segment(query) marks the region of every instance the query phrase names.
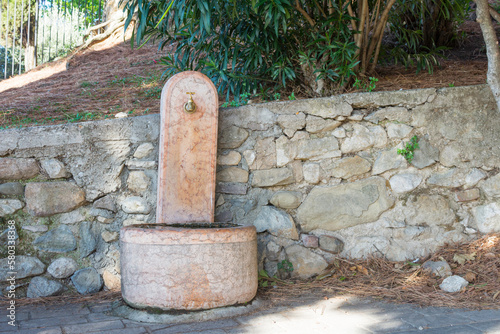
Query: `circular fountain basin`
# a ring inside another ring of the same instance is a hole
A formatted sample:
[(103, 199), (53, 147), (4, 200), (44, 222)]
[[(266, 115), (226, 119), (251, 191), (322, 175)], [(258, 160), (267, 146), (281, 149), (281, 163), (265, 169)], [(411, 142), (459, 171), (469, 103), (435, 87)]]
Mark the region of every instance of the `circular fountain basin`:
[(135, 308), (158, 308), (164, 310), (201, 310), (238, 304), (251, 301), (256, 295), (258, 280), (256, 230), (254, 226), (236, 227), (221, 227), (221, 225), (212, 223), (216, 227), (208, 227), (208, 223), (198, 228), (193, 225), (186, 227), (158, 224), (129, 226), (121, 229), (120, 241), (121, 255), (122, 295), (126, 303)]

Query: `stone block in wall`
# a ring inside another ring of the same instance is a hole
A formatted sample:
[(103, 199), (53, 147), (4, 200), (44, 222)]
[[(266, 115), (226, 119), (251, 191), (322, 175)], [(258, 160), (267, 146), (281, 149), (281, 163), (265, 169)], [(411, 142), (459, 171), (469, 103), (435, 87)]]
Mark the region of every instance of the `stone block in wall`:
[(76, 249), (77, 245), (76, 239), (70, 229), (65, 224), (51, 230), (35, 239), (33, 243), (36, 249), (43, 251), (58, 253), (66, 253), (72, 251)]
[(281, 210), (271, 206), (263, 206), (257, 217), (253, 223), (257, 230), (257, 232), (262, 232), (267, 231), (273, 235), (280, 237), (296, 240), (298, 240), (298, 233), (292, 217), (288, 214)]
[(322, 132), (331, 131), (335, 129), (343, 123), (341, 122), (336, 120), (328, 119), (324, 119), (320, 117), (309, 115), (308, 115), (306, 119), (306, 131), (310, 133), (318, 133)]
[(143, 143), (137, 147), (137, 148), (134, 153), (133, 157), (137, 159), (143, 159), (149, 156), (154, 149), (154, 145), (148, 142), (149, 143)]
[(56, 159), (42, 159), (40, 162), (42, 168), (48, 176), (50, 179), (67, 178), (71, 176), (71, 174), (66, 168), (62, 162)]
[(344, 247), (344, 245), (343, 241), (335, 237), (326, 235), (321, 235), (319, 238), (319, 247), (323, 250), (334, 254), (338, 254), (342, 252)]
[(465, 177), (465, 181), (464, 188), (470, 188), (475, 186), (488, 175), (481, 170), (476, 168), (473, 168)]
[(13, 214), (24, 207), (24, 203), (19, 200), (15, 199), (0, 199), (0, 217), (2, 217)]
[(13, 264), (9, 264), (10, 259), (6, 258), (0, 259), (0, 281), (4, 282), (12, 275), (8, 272), (16, 271), (16, 279), (20, 279), (40, 275), (45, 272), (45, 266), (38, 258), (29, 256), (17, 255), (15, 261), (15, 270), (12, 270), (11, 265)]
[(328, 264), (323, 257), (304, 247), (299, 245), (292, 245), (285, 249), (288, 259), (293, 265), (292, 277), (297, 277), (302, 279), (306, 279), (311, 277), (320, 273), (327, 268)]
[(418, 140), (419, 148), (414, 151), (414, 157), (411, 164), (416, 167), (420, 169), (427, 167), (433, 164), (439, 160), (440, 153), (438, 149), (432, 146), (430, 142), (425, 138), (419, 138)]
[(113, 291), (119, 291), (121, 288), (121, 279), (119, 275), (112, 274), (112, 273), (107, 270), (106, 269), (103, 273), (103, 279), (104, 285), (108, 290)]
[(293, 209), (298, 207), (301, 203), (302, 194), (299, 192), (283, 191), (279, 191), (273, 195), (270, 201), (270, 203), (277, 207), (287, 209)]
[(293, 137), (296, 131), (303, 129), (306, 125), (306, 115), (302, 112), (295, 114), (291, 114), (278, 115), (277, 122), (283, 130), (284, 133), (289, 137)]
[(117, 232), (113, 232), (104, 230), (101, 234), (102, 239), (106, 242), (109, 243), (113, 242), (118, 240), (119, 236), (119, 233)]
[(500, 197), (500, 173), (497, 174), (481, 182), (480, 185), (481, 190), (489, 197), (492, 198), (496, 198)]
[(427, 183), (429, 185), (439, 186), (449, 188), (456, 188), (461, 186), (465, 184), (465, 177), (467, 171), (456, 168), (451, 169), (442, 171), (434, 173), (428, 178)]
[(345, 100), (344, 96), (338, 95), (336, 96), (305, 100), (300, 100), (288, 102), (282, 104), (282, 111), (279, 113), (292, 114), (300, 112), (304, 112), (310, 115), (319, 116), (319, 117), (332, 119), (341, 116), (347, 117), (350, 116), (353, 110), (352, 106), (347, 102)]
[(276, 169), (261, 170), (257, 170), (253, 172), (252, 187), (267, 187), (290, 184), (294, 182), (294, 176), (292, 170), (288, 168), (274, 168)]
[(59, 217), (59, 222), (62, 224), (72, 225), (83, 221), (86, 219), (85, 215), (81, 212), (81, 208), (67, 213), (60, 214)]
[(366, 127), (360, 124), (356, 123), (353, 126), (353, 132), (349, 137), (345, 139), (341, 146), (342, 153), (352, 153), (360, 151), (365, 150), (372, 147), (381, 148), (385, 146), (387, 142), (387, 136), (385, 131), (381, 126), (376, 126)]
[(60, 279), (67, 278), (74, 274), (74, 273), (78, 268), (76, 261), (71, 258), (66, 257), (62, 257), (55, 260), (51, 263), (47, 269), (47, 271), (52, 277)]
[(323, 170), (330, 176), (338, 178), (348, 179), (354, 176), (365, 174), (371, 170), (371, 163), (367, 160), (356, 155), (357, 156), (344, 158), (340, 160), (325, 160), (320, 163)]
[(303, 168), (303, 174), (304, 180), (308, 183), (313, 184), (317, 184), (320, 180), (320, 165), (317, 163), (304, 163)]
[(101, 198), (100, 198), (93, 203), (93, 207), (99, 209), (104, 209), (112, 212), (116, 212), (117, 211), (115, 198), (111, 195), (107, 195)]
[(475, 207), (472, 211), (474, 217), (478, 228), (481, 233), (489, 233), (500, 232), (500, 204), (497, 202), (493, 202), (488, 204)]
[(387, 134), (389, 138), (394, 139), (392, 138), (399, 139), (406, 138), (411, 132), (413, 129), (412, 127), (405, 124), (390, 123), (386, 125), (387, 130)]
[(13, 158), (0, 158), (0, 180), (27, 180), (33, 178), (39, 174), (39, 169), (37, 161), (35, 159)]
[(383, 108), (376, 111), (365, 117), (365, 120), (369, 121), (376, 124), (384, 120), (395, 121), (403, 123), (409, 123), (411, 120), (411, 115), (406, 107), (388, 107), (387, 108)]
[(304, 247), (311, 248), (318, 248), (319, 244), (319, 239), (317, 236), (306, 234), (302, 234), (300, 240), (301, 240)]
[(424, 104), (436, 94), (436, 88), (429, 88), (427, 89), (392, 91), (372, 92), (368, 94), (366, 93), (359, 93), (349, 94), (345, 96), (345, 100), (355, 108), (367, 108), (393, 106), (410, 106), (408, 107)]
[(151, 207), (144, 198), (137, 196), (133, 196), (127, 198), (122, 201), (121, 206), (122, 210), (126, 213), (131, 214), (147, 214), (151, 211)]
[(417, 188), (421, 183), (423, 179), (421, 175), (410, 173), (401, 173), (393, 176), (389, 181), (393, 192), (400, 194), (401, 193), (405, 193), (413, 190)]
[(217, 182), (227, 182), (244, 183), (248, 182), (249, 175), (248, 171), (245, 170), (237, 167), (229, 167), (224, 169), (217, 172), (216, 176)]
[(89, 222), (82, 222), (79, 227), (79, 242), (78, 249), (80, 258), (84, 258), (88, 256), (96, 250), (97, 244), (97, 240), (95, 232), (92, 229), (92, 224)]
[(9, 196), (20, 196), (24, 195), (24, 185), (18, 182), (10, 182), (6, 183), (0, 184), (0, 195)]
[(264, 131), (272, 127), (276, 121), (276, 114), (272, 112), (266, 107), (253, 105), (248, 105), (238, 108), (227, 108), (219, 110), (220, 129), (224, 130), (229, 126), (235, 126), (249, 129), (250, 130)]
[(103, 280), (100, 274), (93, 268), (86, 268), (76, 271), (72, 277), (71, 275), (71, 280), (76, 289), (79, 293), (84, 295), (98, 292), (102, 289), (103, 285)]
[(371, 177), (360, 181), (329, 187), (314, 187), (297, 211), (297, 217), (302, 230), (306, 232), (319, 229), (334, 231), (348, 227), (366, 223), (376, 221), (381, 214), (393, 205), (394, 199), (389, 196), (387, 192), (386, 183), (385, 179), (378, 177)]
[(268, 169), (276, 167), (276, 145), (273, 137), (264, 138), (258, 139), (254, 147), (255, 157), (252, 162), (248, 164), (251, 170), (262, 169)]
[(406, 221), (409, 225), (426, 226), (449, 226), (456, 221), (456, 216), (446, 198), (440, 195), (434, 195), (422, 194), (407, 201), (405, 211), (406, 217)]
[(48, 279), (44, 277), (39, 276), (33, 278), (30, 282), (27, 291), (27, 298), (37, 298), (42, 297), (55, 296), (61, 294), (64, 290), (64, 286), (60, 283), (56, 281)]
[(232, 150), (224, 154), (219, 154), (217, 158), (217, 164), (220, 165), (224, 165), (235, 166), (239, 164), (241, 160), (241, 154), (236, 151)]
[(247, 193), (248, 185), (243, 183), (217, 183), (216, 187), (216, 191), (217, 193), (221, 193), (235, 195), (244, 195)]
[(249, 137), (249, 132), (242, 128), (233, 125), (226, 128), (222, 128), (219, 130), (218, 141), (218, 149), (231, 149), (240, 147), (245, 141)]
[(389, 170), (403, 168), (407, 167), (407, 162), (404, 157), (397, 153), (397, 148), (395, 147), (388, 150), (382, 151), (378, 154), (373, 166), (372, 173), (374, 175), (378, 175), (385, 172)]
[(155, 161), (149, 161), (133, 159), (130, 159), (125, 162), (125, 164), (129, 170), (156, 170), (157, 166), (157, 162)]
[(151, 183), (151, 179), (148, 177), (144, 171), (131, 171), (127, 179), (127, 183), (128, 189), (134, 193), (139, 194), (145, 192), (149, 187)]
[(36, 182), (26, 184), (25, 193), (26, 205), (29, 212), (34, 215), (40, 217), (45, 217), (60, 213), (69, 212), (82, 205), (85, 201), (85, 191), (71, 182), (57, 181), (59, 182), (44, 182), (40, 183)]

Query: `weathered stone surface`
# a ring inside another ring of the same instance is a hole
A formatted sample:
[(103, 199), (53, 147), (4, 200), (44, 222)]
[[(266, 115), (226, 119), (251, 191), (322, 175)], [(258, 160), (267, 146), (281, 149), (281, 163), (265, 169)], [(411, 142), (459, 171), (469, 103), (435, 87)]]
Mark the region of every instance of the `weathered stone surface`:
[(294, 182), (294, 177), (292, 171), (288, 168), (276, 168), (278, 169), (258, 170), (253, 172), (252, 186), (257, 187), (268, 187), (280, 185), (285, 185), (290, 184)]
[(43, 233), (48, 231), (48, 226), (46, 225), (25, 225), (21, 227), (23, 228), (21, 229), (36, 233)]
[(134, 153), (133, 157), (137, 159), (142, 159), (148, 157), (154, 149), (154, 145), (148, 142), (147, 143), (143, 143), (137, 147), (137, 148)]
[(433, 174), (427, 181), (427, 185), (433, 185), (450, 188), (454, 188), (462, 186), (465, 182), (465, 176), (462, 170), (456, 168), (452, 168), (452, 169), (439, 172)]
[(263, 206), (257, 217), (253, 223), (257, 230), (257, 232), (262, 232), (266, 230), (273, 235), (280, 237), (289, 238), (289, 239), (298, 240), (298, 233), (292, 218), (289, 214), (281, 210), (271, 206)]
[(485, 233), (500, 232), (500, 205), (496, 202), (491, 203), (473, 208), (472, 212), (476, 222), (478, 228), (481, 233)]
[(121, 204), (122, 210), (127, 213), (132, 214), (147, 214), (151, 211), (151, 207), (144, 198), (136, 196), (132, 196), (125, 199)]
[(248, 166), (252, 165), (254, 162), (257, 156), (256, 157), (256, 152), (253, 150), (245, 150), (243, 153), (243, 157), (244, 157), (246, 161)]
[(361, 151), (369, 148), (374, 147), (380, 148), (384, 146), (387, 142), (387, 136), (384, 129), (380, 126), (376, 126), (366, 127), (360, 124), (356, 123), (353, 126), (353, 132), (350, 137), (346, 138), (341, 146), (341, 151), (344, 153), (349, 153)]
[(69, 277), (75, 272), (78, 268), (76, 261), (71, 258), (66, 257), (62, 257), (57, 259), (51, 263), (47, 269), (48, 273), (55, 278), (61, 279)]
[(237, 167), (228, 167), (218, 172), (216, 177), (218, 182), (229, 182), (244, 183), (248, 182), (249, 173), (247, 171)]
[(237, 148), (243, 144), (249, 135), (248, 131), (239, 127), (234, 126), (230, 126), (227, 128), (221, 129), (218, 140), (218, 147), (221, 149), (228, 149)]
[(330, 169), (330, 164), (326, 164), (322, 163), (322, 167), (327, 170), (329, 175), (338, 178), (348, 179), (354, 176), (361, 175), (370, 171), (371, 167), (370, 162), (358, 156), (349, 157), (336, 161), (332, 164)]
[(115, 232), (105, 231), (104, 230), (101, 234), (102, 239), (106, 242), (108, 243), (116, 241), (119, 237), (119, 233)]
[(42, 168), (49, 177), (50, 179), (65, 178), (69, 177), (72, 175), (71, 174), (66, 168), (62, 162), (56, 159), (44, 159), (40, 161), (40, 163)]
[(403, 156), (397, 154), (397, 148), (392, 148), (392, 149), (380, 152), (375, 161), (372, 171), (372, 175), (377, 175), (389, 170), (401, 168), (405, 168), (407, 165), (407, 163)]
[(466, 176), (465, 178), (465, 182), (464, 187), (467, 188), (471, 188), (475, 186), (476, 184), (487, 176), (484, 172), (476, 168), (473, 168)]
[(293, 245), (286, 248), (286, 253), (289, 260), (293, 265), (294, 269), (292, 273), (292, 277), (297, 277), (302, 279), (306, 279), (318, 274), (325, 270), (328, 264), (324, 258), (308, 249), (303, 247), (299, 245)]
[(8, 182), (10, 183), (6, 183), (0, 184), (0, 195), (11, 196), (20, 196), (24, 195), (24, 185), (18, 182)]
[(64, 253), (69, 252), (75, 250), (77, 245), (76, 240), (73, 234), (69, 228), (65, 225), (61, 225), (55, 229), (51, 230), (44, 234), (38, 237), (33, 243), (36, 248), (43, 251), (59, 253)]
[(455, 222), (456, 218), (455, 214), (451, 208), (447, 199), (439, 195), (428, 195), (424, 194), (407, 202), (406, 211), (405, 211), (407, 224), (419, 226), (448, 226)]
[(75, 287), (77, 291), (81, 294), (88, 294), (95, 293), (101, 290), (103, 285), (103, 281), (102, 278), (97, 271), (93, 268), (86, 268), (76, 271), (72, 277), (71, 275), (71, 280)]
[(422, 269), (429, 271), (432, 274), (443, 278), (448, 277), (452, 275), (452, 271), (450, 266), (449, 265), (446, 261), (427, 261), (422, 265)]
[(39, 168), (37, 163), (35, 159), (11, 158), (0, 158), (0, 180), (10, 180), (31, 179), (39, 174)]
[(292, 142), (292, 145), (296, 144), (295, 148), (296, 152), (295, 159), (304, 160), (319, 160), (328, 158), (339, 157), (341, 154), (339, 150), (339, 146), (338, 141), (335, 137), (323, 137), (325, 138), (310, 139), (306, 139), (300, 140), (296, 142)]
[(217, 183), (216, 188), (216, 192), (219, 193), (229, 194), (236, 195), (244, 195), (247, 193), (248, 185), (245, 183)]
[(93, 207), (99, 209), (103, 209), (115, 212), (117, 211), (116, 204), (114, 197), (112, 195), (108, 195), (101, 198), (100, 198), (93, 203)]
[(10, 215), (23, 208), (24, 204), (19, 200), (15, 199), (0, 199), (0, 217), (4, 217), (5, 216)]
[(69, 225), (81, 222), (85, 220), (85, 215), (78, 209), (71, 212), (61, 214), (59, 217), (59, 221), (60, 223)]
[(468, 281), (461, 277), (456, 275), (454, 275), (444, 279), (442, 283), (440, 285), (441, 290), (451, 293), (459, 292), (469, 284)]
[(341, 122), (336, 120), (326, 119), (326, 120), (320, 117), (312, 116), (313, 115), (308, 115), (306, 121), (306, 131), (310, 133), (317, 133), (322, 132), (331, 131), (335, 129), (343, 123)]
[(92, 226), (90, 222), (81, 222), (79, 229), (79, 247), (80, 258), (84, 258), (88, 256), (96, 250), (97, 242), (97, 238), (92, 230)]
[(234, 166), (238, 165), (241, 160), (241, 154), (238, 152), (233, 150), (226, 153), (227, 154), (222, 154), (218, 155), (217, 162), (220, 165), (227, 165)]
[(96, 217), (100, 217), (108, 219), (110, 219), (114, 218), (115, 214), (111, 211), (104, 209), (100, 209), (93, 207), (89, 210), (88, 214), (91, 216)]
[(413, 129), (412, 127), (405, 124), (401, 124), (389, 123), (387, 126), (387, 134), (389, 138), (395, 138), (399, 139), (404, 138), (410, 134)]
[(317, 163), (305, 163), (303, 166), (303, 176), (305, 181), (311, 184), (316, 184), (319, 182), (320, 176), (320, 165)]
[(319, 238), (319, 247), (323, 250), (332, 253), (337, 254), (341, 253), (344, 247), (344, 245), (343, 241), (337, 238), (331, 236), (325, 235), (321, 235)]
[(321, 229), (333, 231), (348, 227), (375, 221), (382, 213), (393, 205), (394, 199), (388, 196), (385, 179), (378, 177), (371, 177), (366, 179), (346, 184), (330, 187), (315, 187), (297, 210), (297, 216), (303, 231), (307, 232), (316, 229)]
[(319, 239), (317, 236), (306, 234), (302, 234), (300, 238), (304, 247), (311, 248), (318, 248), (319, 244)]
[(85, 202), (85, 191), (73, 183), (60, 181), (59, 182), (29, 183), (26, 185), (25, 194), (27, 208), (29, 212), (36, 216), (43, 217), (50, 216), (54, 214), (68, 212), (73, 210), (81, 205)]
[(439, 160), (439, 151), (436, 147), (435, 149), (426, 138), (418, 138), (419, 149), (414, 150), (414, 157), (412, 161), (412, 165), (420, 169), (424, 168), (433, 164)]
[(496, 198), (500, 197), (500, 173), (499, 173), (494, 176), (487, 179), (481, 182), (480, 187), (483, 192), (489, 197), (492, 198)]
[[(133, 159), (132, 159), (125, 161), (125, 164), (129, 170), (156, 170), (157, 168), (157, 162), (155, 161), (145, 161)], [(115, 190), (111, 190), (107, 192), (112, 192)]]
[(130, 190), (135, 193), (139, 194), (145, 192), (148, 188), (151, 182), (151, 179), (146, 175), (144, 171), (131, 171), (127, 179), (127, 183), (129, 190)]
[(36, 298), (43, 297), (54, 296), (58, 295), (63, 292), (65, 286), (56, 281), (50, 280), (44, 277), (39, 276), (33, 278), (30, 282), (27, 291), (27, 298)]
[(120, 277), (111, 273), (107, 270), (106, 269), (103, 273), (103, 277), (104, 285), (108, 290), (113, 291), (119, 291), (121, 287), (121, 281)]
[(346, 132), (344, 128), (342, 127), (338, 127), (340, 128), (336, 128), (333, 132), (332, 130), (332, 135), (336, 137), (337, 138), (345, 138), (346, 136)]
[(295, 114), (299, 112), (304, 112), (308, 114), (318, 116), (324, 118), (335, 118), (339, 116), (344, 116), (346, 117), (351, 115), (353, 109), (350, 104), (346, 102), (343, 96), (338, 95), (330, 97), (306, 100), (299, 100), (277, 104), (275, 109), (278, 113), (289, 114)]
[(459, 202), (465, 202), (472, 201), (476, 200), (480, 198), (480, 193), (479, 189), (475, 188), (471, 189), (455, 192), (455, 200)]
[(380, 109), (373, 113), (365, 117), (365, 119), (373, 123), (377, 124), (383, 120), (396, 121), (405, 123), (410, 121), (411, 116), (407, 108), (401, 107), (388, 107)]
[(276, 193), (275, 193), (272, 198), (271, 197), (270, 203), (277, 207), (287, 209), (292, 209), (296, 208), (300, 205), (302, 196), (300, 192), (280, 191)]
[(249, 166), (251, 170), (260, 169), (268, 169), (272, 168), (276, 166), (276, 145), (273, 137), (270, 137), (257, 140), (254, 150), (255, 154), (255, 157), (252, 162)]
[(302, 112), (297, 113), (299, 114), (285, 115), (279, 115), (277, 119), (278, 124), (279, 124), (282, 129), (287, 130), (287, 135), (291, 137), (295, 132), (296, 131), (304, 128), (306, 124), (306, 115)]
[(221, 109), (220, 112), (219, 118), (221, 122), (220, 128), (225, 129), (229, 125), (247, 128), (247, 129), (260, 131), (267, 130), (275, 124), (276, 119), (276, 115), (267, 108), (258, 106), (248, 105), (237, 108), (233, 108)]
[(20, 279), (28, 277), (40, 275), (45, 272), (45, 266), (38, 258), (34, 257), (27, 256), (21, 255), (17, 255), (15, 261), (15, 266), (16, 267), (12, 268), (12, 264), (9, 264), (10, 259), (6, 258), (0, 259), (0, 281), (4, 283), (8, 277), (12, 276), (7, 273), (14, 271), (16, 272), (16, 279)]
[(417, 174), (406, 173), (402, 173), (393, 176), (390, 180), (391, 189), (396, 193), (403, 193), (411, 191), (417, 188), (421, 184), (423, 177)]

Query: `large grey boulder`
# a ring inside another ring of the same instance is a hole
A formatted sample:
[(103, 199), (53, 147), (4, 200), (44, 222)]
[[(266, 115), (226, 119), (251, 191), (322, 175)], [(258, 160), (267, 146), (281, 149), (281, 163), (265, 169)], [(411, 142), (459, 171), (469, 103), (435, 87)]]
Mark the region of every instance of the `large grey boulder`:
[(322, 229), (332, 231), (339, 230), (348, 227), (366, 223), (376, 221), (381, 214), (393, 205), (394, 199), (388, 195), (386, 185), (385, 179), (378, 177), (372, 177), (351, 183), (328, 187), (315, 187), (297, 210), (297, 217), (303, 231), (307, 232), (317, 229)]
[(64, 286), (60, 283), (56, 281), (48, 279), (44, 277), (39, 276), (31, 279), (30, 283), (27, 290), (27, 298), (37, 298), (42, 297), (55, 296), (63, 292)]
[(25, 191), (26, 203), (28, 211), (34, 215), (40, 217), (47, 217), (59, 213), (63, 213), (71, 211), (80, 206), (85, 202), (85, 191), (73, 183), (60, 181), (61, 182), (47, 182), (39, 183), (35, 182), (27, 184)]
[(70, 229), (65, 225), (61, 225), (55, 229), (51, 230), (37, 238), (32, 244), (39, 250), (50, 252), (61, 253), (66, 253), (75, 250), (77, 245), (76, 239)]
[(71, 280), (75, 287), (77, 291), (81, 294), (88, 294), (95, 293), (101, 290), (103, 286), (103, 280), (100, 274), (93, 268), (89, 267), (89, 268), (80, 269), (71, 276)]
[(45, 272), (45, 265), (37, 258), (28, 256), (20, 255), (15, 258), (15, 264), (9, 263), (10, 260), (7, 258), (0, 259), (0, 281), (3, 282), (11, 276), (13, 275), (8, 272), (16, 272), (15, 276), (17, 280), (28, 277), (40, 275)]

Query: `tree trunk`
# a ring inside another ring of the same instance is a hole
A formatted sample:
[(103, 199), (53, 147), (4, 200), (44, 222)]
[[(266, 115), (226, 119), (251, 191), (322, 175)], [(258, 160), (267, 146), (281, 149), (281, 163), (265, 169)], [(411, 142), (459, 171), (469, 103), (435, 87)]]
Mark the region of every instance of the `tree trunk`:
[(477, 15), (477, 21), (480, 25), (482, 31), (486, 46), (488, 61), (487, 81), (496, 101), (498, 110), (500, 111), (500, 52), (499, 45), (489, 12), (489, 5), (487, 0), (476, 0), (477, 7), (476, 11)]

